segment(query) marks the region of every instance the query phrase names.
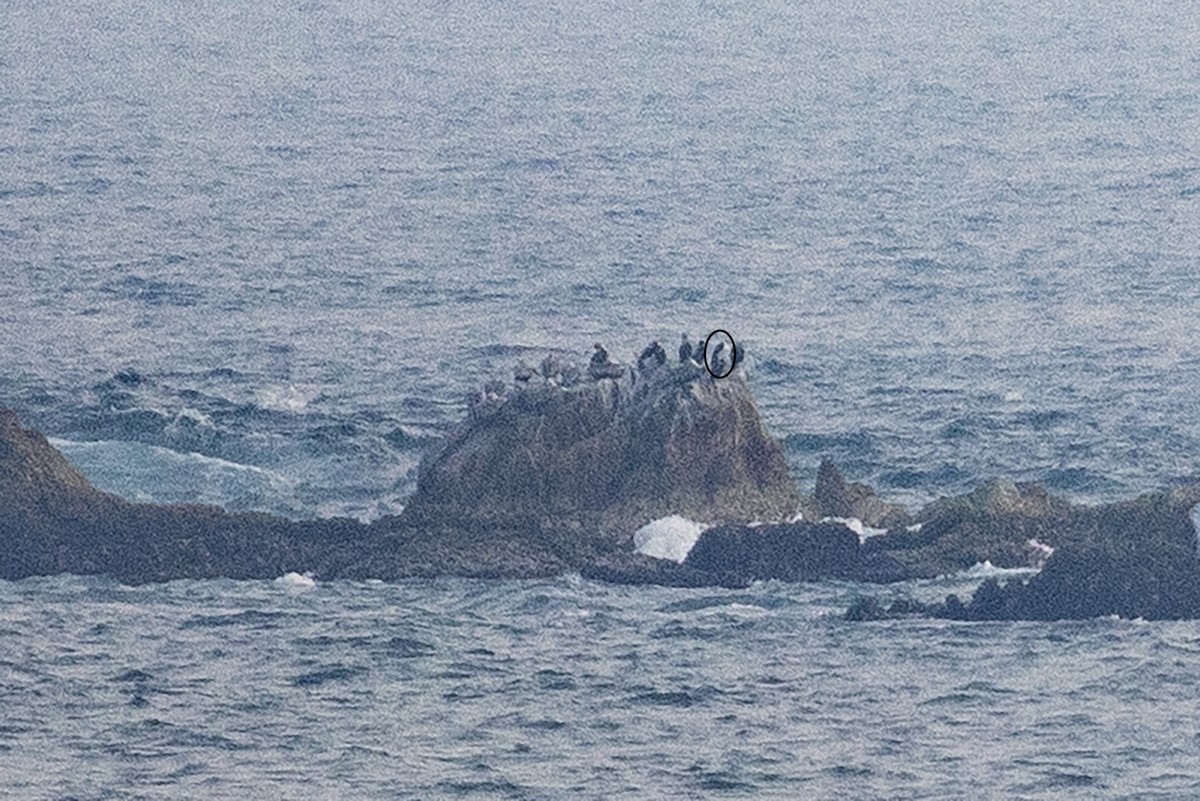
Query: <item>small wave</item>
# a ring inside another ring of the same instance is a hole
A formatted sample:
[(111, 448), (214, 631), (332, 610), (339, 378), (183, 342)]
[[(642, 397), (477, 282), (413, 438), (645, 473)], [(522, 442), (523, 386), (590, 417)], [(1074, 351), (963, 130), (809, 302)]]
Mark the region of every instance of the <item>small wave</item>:
[(432, 644), (413, 639), (398, 636), (391, 638), (375, 651), (380, 655), (398, 659), (411, 659), (428, 657), (434, 653), (436, 649)]
[(268, 387), (259, 391), (256, 397), (257, 406), (270, 411), (281, 412), (296, 412), (303, 411), (316, 396), (316, 392), (312, 390), (304, 390), (292, 385), (286, 386)]
[(330, 682), (338, 682), (351, 680), (365, 673), (366, 669), (361, 667), (336, 665), (319, 670), (299, 675), (292, 679), (293, 686), (309, 688), (318, 687)]
[(226, 626), (243, 626), (259, 628), (276, 628), (287, 615), (282, 612), (265, 612), (257, 610), (246, 610), (241, 612), (213, 615), (196, 615), (184, 621), (180, 627), (185, 629), (225, 627)]
[(865, 431), (826, 434), (799, 432), (788, 434), (783, 439), (783, 447), (787, 450), (806, 454), (828, 452), (828, 451), (855, 456), (866, 456), (873, 455), (877, 448), (874, 438)]
[(744, 594), (735, 594), (731, 595), (708, 595), (680, 600), (663, 605), (656, 611), (672, 614), (705, 611), (713, 609), (753, 609), (757, 611), (781, 608), (792, 604), (791, 600), (770, 595), (755, 596)]
[(175, 281), (165, 281), (137, 276), (127, 276), (120, 279), (108, 282), (100, 287), (100, 292), (122, 300), (128, 300), (151, 306), (168, 306), (187, 307), (196, 305), (204, 298), (204, 292), (199, 286), (187, 282)]
[(549, 691), (564, 690), (575, 690), (577, 686), (575, 679), (570, 674), (555, 670), (549, 669), (545, 669), (538, 672), (534, 677), (537, 682), (540, 689)]
[(1101, 494), (1119, 488), (1118, 484), (1112, 480), (1089, 469), (1081, 467), (1051, 469), (1041, 477), (1042, 483), (1048, 488), (1054, 490), (1084, 493)]
[(398, 450), (422, 450), (435, 443), (442, 441), (445, 437), (443, 433), (433, 429), (403, 424), (383, 435), (383, 439)]
[(632, 704), (656, 706), (667, 706), (683, 708), (688, 708), (699, 703), (701, 699), (692, 693), (684, 691), (650, 691), (635, 695), (628, 699)]
[(708, 771), (696, 766), (692, 770), (695, 774), (695, 783), (697, 788), (704, 791), (734, 791), (751, 792), (759, 789), (757, 784), (739, 777), (736, 772), (727, 770)]
[(527, 797), (527, 788), (505, 780), (458, 781), (442, 780), (436, 785), (439, 790), (448, 792), (455, 796), (478, 796), (492, 799), (500, 797), (517, 798)]

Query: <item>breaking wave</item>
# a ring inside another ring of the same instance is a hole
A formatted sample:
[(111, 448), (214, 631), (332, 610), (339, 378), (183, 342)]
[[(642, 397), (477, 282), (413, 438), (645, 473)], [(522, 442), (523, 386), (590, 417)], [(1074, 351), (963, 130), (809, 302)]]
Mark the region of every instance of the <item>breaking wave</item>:
[(650, 522), (634, 533), (634, 544), (637, 551), (653, 558), (666, 559), (680, 563), (684, 561), (700, 536), (708, 526), (678, 515), (672, 515)]

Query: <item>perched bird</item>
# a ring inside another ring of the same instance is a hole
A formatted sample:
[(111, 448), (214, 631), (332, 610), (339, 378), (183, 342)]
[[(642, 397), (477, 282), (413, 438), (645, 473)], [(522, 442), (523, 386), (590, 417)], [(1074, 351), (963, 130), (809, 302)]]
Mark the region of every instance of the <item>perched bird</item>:
[(683, 333), (678, 352), (680, 364), (685, 364), (693, 358), (693, 347), (690, 342), (687, 333)]

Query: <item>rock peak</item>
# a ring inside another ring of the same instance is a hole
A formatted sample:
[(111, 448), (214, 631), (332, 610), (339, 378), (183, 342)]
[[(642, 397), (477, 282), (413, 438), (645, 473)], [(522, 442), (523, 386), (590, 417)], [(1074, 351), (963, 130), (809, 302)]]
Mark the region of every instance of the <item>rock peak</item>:
[(22, 428), (16, 413), (9, 409), (0, 409), (0, 498), (62, 498), (69, 495), (99, 493), (81, 473), (36, 430)]
[(468, 419), (440, 450), (426, 458), (420, 471), (417, 490), (405, 512), (411, 518), (434, 519), (450, 523), (565, 524), (629, 533), (648, 520), (674, 512), (705, 521), (784, 518), (794, 512), (799, 499), (779, 447), (766, 433), (752, 396), (740, 374), (716, 381), (696, 365), (664, 365), (635, 377), (596, 380), (568, 388), (541, 384), (515, 390), (487, 417)]

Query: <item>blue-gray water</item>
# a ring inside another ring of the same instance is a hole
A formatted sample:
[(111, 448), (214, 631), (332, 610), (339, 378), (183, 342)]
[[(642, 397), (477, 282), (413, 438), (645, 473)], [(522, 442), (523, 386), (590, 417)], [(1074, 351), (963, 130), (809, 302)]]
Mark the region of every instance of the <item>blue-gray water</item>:
[[(5, 699), (0, 749), (7, 798), (635, 798), (760, 797), (783, 798), (916, 798), (1195, 797), (1200, 790), (1200, 733), (1194, 693), (1200, 634), (1194, 624), (1103, 620), (1052, 624), (958, 624), (939, 621), (849, 626), (833, 617), (857, 591), (850, 586), (765, 585), (746, 592), (610, 587), (565, 577), (553, 582), (439, 582), (381, 585), (340, 583), (307, 589), (278, 582), (183, 582), (133, 589), (93, 580), (59, 578), (0, 585), (0, 683)], [(945, 580), (913, 588), (928, 597), (963, 584)]]
[[(1123, 498), (1200, 472), (1200, 290), (1200, 18), (1188, 2), (898, 3), (373, 2), (5, 0), (0, 12), (0, 401), (46, 431), (101, 487), (144, 500), (201, 500), (298, 516), (394, 513), (412, 489), (419, 454), (464, 413), (463, 396), (483, 379), (556, 347), (583, 355), (596, 339), (628, 357), (649, 341), (725, 327), (747, 347), (751, 386), (799, 481), (809, 484), (825, 455), (890, 498), (916, 504), (999, 475), (1036, 480), (1081, 501)], [(0, 785), (11, 797), (85, 797), (298, 797), (307, 778), (319, 796), (568, 795), (652, 797), (721, 794), (884, 796), (1197, 794), (1197, 740), (1188, 682), (1200, 633), (1190, 624), (1095, 623), (1053, 626), (843, 625), (826, 614), (862, 588), (766, 586), (738, 606), (685, 607), (699, 593), (556, 584), (323, 585), (300, 595), (274, 584), (200, 584), (131, 590), (67, 578), (0, 586), (4, 717)], [(411, 658), (390, 652), (392, 637), (424, 643)]]

